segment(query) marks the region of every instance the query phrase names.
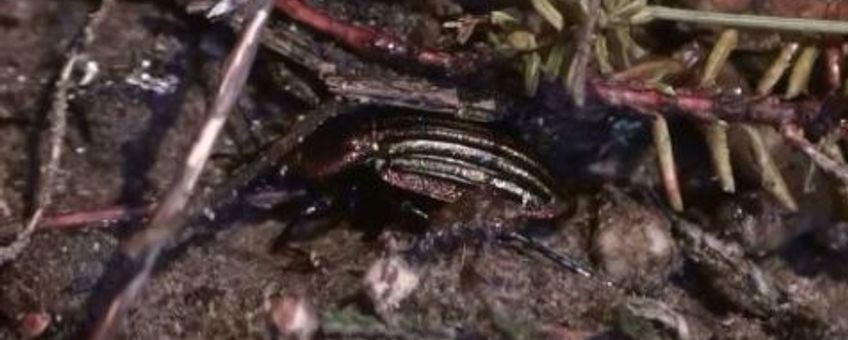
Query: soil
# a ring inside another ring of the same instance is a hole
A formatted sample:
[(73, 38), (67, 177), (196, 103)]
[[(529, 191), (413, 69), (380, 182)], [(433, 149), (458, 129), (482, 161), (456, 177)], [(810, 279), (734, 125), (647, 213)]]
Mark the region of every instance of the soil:
[[(466, 249), (419, 268), (420, 284), (395, 310), (375, 310), (363, 295), (363, 278), (372, 263), (385, 256), (387, 244), (416, 237), (415, 233), (397, 230), (377, 232), (343, 216), (314, 223), (331, 225), (311, 239), (280, 246), (279, 238), (302, 205), (237, 217), (168, 253), (120, 329), (118, 339), (266, 339), (273, 335), (269, 314), (278, 296), (306, 297), (319, 313), (322, 336), (340, 338), (449, 338), (654, 339), (683, 337), (668, 321), (649, 321), (640, 332), (628, 332), (627, 307), (639, 296), (665, 305), (684, 320), (690, 339), (774, 339), (791, 337), (789, 326), (735, 306), (711, 291), (691, 262), (683, 258), (680, 244), (647, 256), (639, 252), (648, 242), (672, 242), (668, 222), (651, 222), (663, 218), (661, 211), (644, 200), (622, 199), (620, 190), (590, 185), (571, 194), (581, 207), (574, 215), (545, 223), (537, 234), (548, 246), (594, 268), (635, 256), (634, 266), (613, 286), (566, 271), (544, 257), (496, 242), (478, 249)], [(214, 89), (215, 73), (234, 38), (228, 27), (186, 14), (181, 4), (156, 1), (118, 1), (84, 55), (93, 79), (72, 89), (69, 130), (55, 199), (48, 216), (121, 205), (140, 206), (153, 202), (165, 192), (204, 118), (209, 93)], [(98, 4), (94, 1), (0, 1), (0, 177), (0, 214), (7, 220), (20, 219), (32, 207), (39, 150), (44, 147), (45, 116), (69, 42)], [(122, 240), (144, 225), (142, 218), (126, 222), (89, 224), (78, 228), (41, 230), (18, 258), (0, 268), (0, 339), (23, 339), (22, 320), (33, 313), (46, 313), (51, 319), (40, 339), (75, 338), (88, 326), (104, 273), (114, 268), (113, 258)], [(778, 250), (750, 258), (791, 292), (815, 302), (833, 329), (848, 329), (848, 285), (844, 263), (845, 249), (835, 244), (836, 252), (824, 251), (814, 236), (800, 236)], [(274, 93), (267, 76), (256, 70), (237, 110), (243, 122), (230, 125), (197, 191), (208, 192), (227, 179), (235, 167), (251, 159), (258, 148), (283, 132), (308, 105), (293, 96)], [(595, 140), (614, 130), (606, 121), (591, 121), (579, 128), (556, 116), (557, 110), (550, 109), (556, 92), (527, 107), (548, 110), (533, 118), (519, 112), (508, 129), (534, 145), (558, 177), (592, 172), (574, 169), (569, 162), (584, 162), (597, 145), (561, 146), (579, 139)], [(352, 0), (316, 2), (338, 16), (393, 29), (407, 36), (436, 18), (425, 8), (409, 2)], [(321, 47), (323, 55), (352, 74), (392, 74), (399, 71), (362, 61), (330, 41), (300, 28), (307, 40)], [(643, 226), (638, 231), (624, 229), (620, 234), (637, 239), (622, 246), (635, 249), (608, 252), (592, 238), (599, 225), (613, 231), (632, 224)], [(605, 159), (594, 166), (612, 168), (634, 163), (636, 158), (616, 144), (617, 160)], [(20, 226), (9, 222), (0, 234), (9, 242)], [(264, 50), (259, 71), (280, 58)], [(642, 145), (645, 138), (636, 136), (632, 143)], [(552, 138), (551, 128), (566, 137)], [(558, 152), (571, 150), (566, 161)]]

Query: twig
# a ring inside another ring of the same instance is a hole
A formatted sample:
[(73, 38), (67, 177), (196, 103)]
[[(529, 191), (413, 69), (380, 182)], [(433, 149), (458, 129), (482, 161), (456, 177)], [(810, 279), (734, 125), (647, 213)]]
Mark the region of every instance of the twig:
[(112, 299), (103, 314), (99, 315), (88, 339), (110, 339), (126, 311), (138, 295), (150, 276), (159, 254), (167, 242), (181, 230), (180, 218), (219, 134), (246, 81), (260, 42), (259, 36), (270, 15), (270, 1), (261, 1), (261, 5), (247, 24), (237, 44), (231, 52), (224, 67), (223, 76), (206, 121), (185, 162), (182, 170), (163, 199), (147, 228), (134, 236), (122, 246), (122, 253), (139, 268), (125, 284), (119, 288), (117, 295)]
[(54, 84), (55, 90), (47, 120), (51, 123), (49, 131), (49, 151), (47, 163), (40, 168), (41, 180), (39, 185), (35, 210), (25, 227), (10, 245), (0, 248), (0, 265), (12, 261), (20, 255), (29, 243), (32, 235), (47, 208), (51, 205), (58, 175), (67, 127), (67, 114), (69, 92), (73, 85), (71, 77), (76, 66), (85, 50), (95, 38), (94, 31), (106, 17), (108, 13), (114, 4), (114, 0), (102, 0), (99, 9), (90, 15), (85, 25), (72, 42), (64, 64), (58, 78)]
[[(36, 231), (47, 230), (72, 230), (76, 228), (89, 226), (96, 223), (100, 223), (102, 227), (108, 227), (114, 223), (150, 217), (155, 212), (156, 204), (152, 203), (144, 206), (133, 206), (117, 205), (89, 210), (61, 213), (54, 215), (43, 216), (36, 227)], [(251, 194), (243, 197), (249, 206), (261, 208), (273, 207), (300, 199), (306, 196), (306, 191), (301, 188), (291, 191), (284, 190)], [(9, 233), (1, 226), (9, 226), (24, 223), (19, 219), (8, 219), (0, 222), (0, 239)], [(234, 201), (221, 202), (215, 206), (205, 210), (213, 215), (221, 214), (215, 208), (224, 206)], [(192, 222), (195, 216), (201, 216), (196, 213), (185, 213)], [(187, 209), (188, 211), (195, 212), (195, 210)]]
[[(824, 154), (832, 158), (836, 162), (844, 166), (846, 165), (846, 161), (838, 142), (843, 136), (843, 130), (838, 129), (833, 131), (820, 140), (819, 143), (821, 149)], [(848, 183), (840, 180), (837, 189), (839, 197), (839, 202), (843, 209), (848, 209)], [(811, 161), (811, 174), (814, 167), (815, 163)], [(810, 177), (812, 178), (812, 173)]]
[(89, 211), (85, 211), (68, 213), (52, 216), (44, 216), (37, 227), (38, 230), (49, 229), (67, 229), (93, 223), (102, 222), (112, 222), (123, 221), (138, 217), (143, 217), (148, 215), (153, 212), (155, 208), (154, 203), (146, 206), (133, 207), (123, 206), (117, 206)]
[(674, 8), (660, 6), (647, 6), (631, 18), (631, 23), (638, 24), (649, 22), (653, 20), (666, 20), (719, 26), (743, 28), (752, 28), (767, 31), (771, 30), (837, 34), (848, 34), (848, 23), (837, 20), (826, 20), (743, 14), (736, 14)]
[(350, 49), (364, 56), (404, 64), (413, 63), (449, 75), (468, 75), (476, 72), (481, 65), (480, 61), (481, 55), (475, 54), (466, 55), (449, 53), (444, 51), (421, 48), (405, 41), (391, 32), (371, 27), (356, 25), (338, 20), (301, 0), (275, 0), (276, 8), (291, 18), (337, 40)]
[(388, 80), (369, 78), (329, 77), (324, 80), (330, 92), (353, 100), (371, 104), (410, 108), (424, 111), (444, 113), (455, 115), (471, 120), (484, 122), (497, 120), (494, 100), (489, 98), (477, 101), (473, 101), (460, 99), (457, 89), (437, 86), (425, 81), (397, 80)]
[[(303, 67), (320, 75), (334, 74), (336, 70), (335, 65), (328, 63), (317, 54), (316, 49), (305, 40), (302, 35), (284, 28), (269, 25), (263, 29), (261, 37), (263, 47), (288, 58)], [(193, 2), (188, 4), (186, 10), (190, 14), (205, 13), (207, 17), (211, 16), (225, 20), (227, 25), (236, 31), (240, 30), (249, 14), (242, 10), (246, 5), (244, 0), (235, 1), (227, 0), (222, 2)]]
[(721, 94), (706, 93), (702, 91), (678, 88), (673, 95), (661, 92), (653, 88), (630, 83), (600, 80), (594, 80), (589, 83), (596, 100), (614, 106), (628, 108), (653, 117), (657, 113), (665, 115), (680, 114), (706, 122), (714, 122), (720, 120), (729, 122), (760, 123), (779, 128), (790, 123), (803, 127), (812, 125), (824, 106), (824, 102), (815, 100), (799, 101), (784, 101), (774, 96), (752, 98), (742, 95), (725, 93)]
[(809, 157), (815, 163), (826, 172), (839, 179), (844, 183), (848, 183), (848, 166), (844, 165), (829, 157), (818, 149), (815, 145), (804, 138), (802, 130), (798, 126), (788, 125), (781, 129), (782, 134), (791, 144)]
[(749, 123), (762, 123), (780, 130), (783, 136), (825, 171), (839, 179), (844, 183), (848, 183), (848, 166), (840, 164), (820, 151), (811, 143), (804, 138), (802, 132), (804, 126), (814, 126), (818, 121), (818, 117), (825, 105), (823, 101), (783, 101), (776, 97), (749, 98), (736, 95), (711, 95), (689, 92), (684, 89), (678, 90), (675, 96), (662, 93), (654, 89), (608, 81), (598, 80), (590, 83), (597, 99), (610, 105), (629, 108), (650, 116), (661, 114), (667, 115), (676, 113), (685, 115), (706, 122), (714, 122), (721, 120)]

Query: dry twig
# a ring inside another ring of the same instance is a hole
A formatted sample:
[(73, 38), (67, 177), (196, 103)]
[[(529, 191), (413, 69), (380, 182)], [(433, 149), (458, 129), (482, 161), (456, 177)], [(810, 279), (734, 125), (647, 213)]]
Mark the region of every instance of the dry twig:
[(425, 81), (395, 80), (384, 80), (364, 78), (353, 78), (329, 77), (324, 80), (330, 91), (343, 97), (365, 103), (398, 107), (403, 107), (432, 112), (446, 113), (476, 121), (492, 121), (498, 119), (494, 100), (488, 97), (478, 101), (467, 101), (460, 98), (457, 89), (441, 87)]
[(815, 163), (826, 172), (839, 179), (844, 183), (848, 183), (848, 166), (841, 164), (821, 151), (812, 143), (805, 138), (802, 131), (799, 127), (792, 125), (786, 125), (781, 130), (782, 135), (794, 146), (809, 157)]
[[(261, 37), (263, 47), (293, 61), (301, 66), (322, 76), (336, 73), (336, 67), (321, 58), (317, 53), (315, 46), (311, 46), (302, 35), (285, 28), (270, 25), (263, 29)], [(218, 16), (221, 20), (225, 20), (228, 26), (237, 31), (242, 27), (249, 14), (242, 10), (243, 1), (239, 0), (232, 8), (226, 8), (228, 13), (215, 12), (217, 8), (224, 8), (207, 1), (190, 2), (185, 10), (190, 14), (207, 13), (207, 16)]]
[(473, 54), (466, 55), (449, 53), (444, 51), (424, 48), (405, 41), (391, 32), (372, 27), (358, 25), (338, 20), (302, 0), (275, 0), (276, 8), (287, 16), (337, 40), (348, 48), (364, 56), (402, 64), (413, 63), (449, 75), (467, 75), (476, 72), (480, 66), (481, 55)]
[(115, 0), (102, 0), (99, 9), (90, 15), (86, 23), (73, 41), (67, 54), (67, 58), (57, 79), (54, 84), (55, 90), (47, 119), (50, 123), (48, 142), (48, 160), (40, 169), (41, 178), (38, 190), (35, 210), (24, 228), (10, 245), (0, 248), (0, 265), (12, 261), (20, 255), (29, 243), (31, 238), (45, 211), (52, 203), (54, 189), (57, 185), (58, 175), (67, 127), (67, 114), (69, 93), (73, 85), (72, 74), (85, 51), (95, 38), (95, 30), (107, 16), (114, 4)]
[(270, 15), (270, 1), (261, 1), (261, 5), (247, 24), (236, 47), (234, 47), (224, 67), (223, 76), (206, 121), (188, 156), (180, 174), (174, 181), (147, 228), (134, 236), (122, 247), (122, 254), (139, 268), (133, 273), (131, 279), (121, 286), (103, 314), (99, 315), (88, 339), (109, 339), (126, 311), (138, 295), (150, 276), (159, 254), (169, 240), (180, 231), (182, 212), (189, 199), (220, 132), (246, 81), (260, 42), (259, 36)]

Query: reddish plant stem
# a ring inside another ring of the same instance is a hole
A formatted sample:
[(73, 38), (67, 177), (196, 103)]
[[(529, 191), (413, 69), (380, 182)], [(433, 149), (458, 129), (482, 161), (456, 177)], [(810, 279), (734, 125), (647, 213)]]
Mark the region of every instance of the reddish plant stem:
[(295, 20), (335, 39), (351, 50), (367, 57), (407, 64), (411, 62), (436, 70), (448, 75), (464, 75), (472, 73), (477, 70), (477, 58), (470, 55), (454, 54), (442, 51), (422, 48), (409, 43), (389, 31), (350, 23), (341, 21), (310, 5), (301, 0), (275, 0), (276, 9)]
[(38, 227), (38, 229), (69, 229), (95, 223), (124, 221), (136, 218), (149, 216), (155, 207), (152, 203), (151, 205), (140, 207), (116, 206), (96, 210), (73, 212), (46, 217), (44, 217)]
[(831, 101), (826, 100), (799, 102), (786, 102), (772, 96), (759, 98), (754, 98), (737, 95), (717, 95), (701, 94), (680, 89), (673, 95), (662, 93), (654, 89), (621, 83), (593, 81), (590, 86), (598, 100), (610, 105), (630, 108), (647, 115), (655, 113), (667, 114), (675, 111), (704, 121), (739, 121), (749, 123), (754, 122), (768, 124), (778, 129), (789, 143), (808, 156), (818, 166), (843, 182), (848, 183), (848, 167), (831, 158), (819, 150), (803, 136), (804, 131), (830, 131), (839, 126), (846, 105), (838, 99)]
[[(48, 229), (67, 230), (72, 230), (76, 228), (88, 227), (94, 224), (102, 224), (97, 227), (110, 227), (113, 223), (145, 218), (149, 218), (152, 214), (156, 207), (155, 202), (144, 206), (136, 206), (116, 205), (89, 210), (75, 211), (42, 217), (35, 229), (40, 230)], [(279, 191), (267, 191), (246, 195), (243, 199), (248, 206), (263, 208), (286, 203), (302, 198), (306, 192), (302, 190), (289, 191), (285, 190)], [(17, 219), (2, 220), (2, 225), (10, 225), (23, 222)]]
[(779, 127), (789, 124), (804, 126), (812, 124), (824, 107), (824, 101), (783, 101), (774, 96), (760, 97), (753, 97), (734, 94), (714, 94), (696, 90), (676, 89), (673, 95), (661, 92), (653, 88), (637, 84), (594, 80), (589, 85), (596, 99), (608, 105), (631, 108), (642, 113), (673, 112), (687, 115), (697, 119), (709, 122), (720, 120), (734, 122), (761, 123)]
[[(779, 127), (790, 123), (804, 127), (810, 125), (824, 107), (824, 102), (815, 100), (786, 102), (772, 96), (758, 98), (732, 94), (716, 94), (680, 89), (673, 95), (662, 93), (653, 88), (630, 84), (596, 80), (590, 82), (589, 87), (597, 99), (611, 105), (628, 107), (644, 113), (676, 111), (706, 121), (718, 120), (763, 123)], [(335, 39), (356, 52), (367, 56), (399, 62), (414, 62), (420, 65), (436, 68), (447, 74), (468, 74), (476, 70), (479, 59), (469, 55), (451, 54), (443, 51), (423, 49), (408, 43), (389, 31), (340, 21), (301, 0), (275, 0), (276, 9), (293, 19)], [(840, 10), (817, 0), (804, 0), (797, 6), (790, 0), (769, 0), (765, 10), (777, 15), (793, 14), (806, 17), (811, 15), (817, 17), (841, 17)], [(835, 61), (843, 55), (835, 49), (830, 49), (827, 62), (831, 87), (838, 88), (837, 80), (841, 75), (841, 70)], [(712, 0), (712, 5), (720, 10), (725, 6), (737, 2)]]

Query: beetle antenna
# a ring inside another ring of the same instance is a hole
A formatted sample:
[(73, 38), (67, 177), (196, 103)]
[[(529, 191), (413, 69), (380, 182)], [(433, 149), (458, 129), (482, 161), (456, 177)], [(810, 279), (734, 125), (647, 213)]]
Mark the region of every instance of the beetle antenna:
[(594, 272), (576, 260), (567, 255), (559, 253), (547, 245), (534, 238), (523, 235), (517, 232), (510, 232), (502, 236), (507, 240), (516, 242), (538, 253), (544, 257), (554, 262), (558, 265), (572, 272), (587, 278), (596, 278)]

